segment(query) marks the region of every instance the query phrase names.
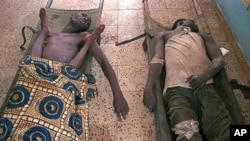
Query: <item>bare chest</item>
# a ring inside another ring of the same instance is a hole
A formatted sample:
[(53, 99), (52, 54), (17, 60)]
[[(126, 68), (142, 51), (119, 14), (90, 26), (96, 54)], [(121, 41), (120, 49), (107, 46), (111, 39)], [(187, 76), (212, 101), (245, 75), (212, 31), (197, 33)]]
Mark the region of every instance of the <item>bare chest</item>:
[(81, 44), (83, 44), (80, 36), (76, 34), (52, 34), (51, 36), (46, 39), (45, 45), (43, 49), (43, 58), (45, 58), (49, 59), (66, 63), (69, 63), (74, 57), (78, 52), (81, 46)]
[(53, 34), (49, 37), (46, 40), (47, 44), (52, 46), (53, 44), (56, 48), (56, 46), (63, 46), (75, 48), (79, 47), (79, 46), (82, 42), (81, 36), (77, 34), (70, 34), (64, 33), (61, 33), (57, 34)]

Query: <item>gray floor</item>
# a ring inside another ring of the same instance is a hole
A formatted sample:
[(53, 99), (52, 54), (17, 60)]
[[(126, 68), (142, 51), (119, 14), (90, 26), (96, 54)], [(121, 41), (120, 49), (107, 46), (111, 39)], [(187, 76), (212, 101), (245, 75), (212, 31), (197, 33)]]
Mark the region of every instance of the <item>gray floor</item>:
[[(111, 139), (115, 141), (156, 141), (153, 114), (147, 111), (142, 102), (143, 91), (146, 81), (148, 70), (148, 64), (147, 55), (142, 49), (143, 38), (125, 45), (119, 46), (114, 46), (117, 41), (122, 41), (141, 34), (144, 32), (144, 24), (143, 17), (142, 0), (105, 0), (104, 4), (104, 8), (101, 21), (107, 26), (102, 36), (101, 47), (107, 56), (116, 72), (122, 91), (130, 106), (130, 111), (127, 120), (119, 123), (113, 111), (111, 90), (107, 80), (96, 62), (92, 63), (92, 72), (95, 76), (98, 82), (98, 87), (100, 95), (91, 101), (90, 108), (90, 128), (93, 141)], [(238, 45), (219, 10), (216, 6), (213, 0), (196, 0), (199, 5), (195, 7), (192, 0), (149, 0), (149, 6), (151, 11), (151, 15), (158, 21), (169, 27), (177, 18), (190, 18), (196, 20), (202, 31), (211, 34), (219, 45), (231, 51), (225, 56), (226, 64), (226, 69), (230, 79), (237, 79), (242, 85), (249, 85), (249, 74), (247, 64)], [(18, 63), (23, 56), (23, 52), (19, 50), (19, 46), (22, 42), (21, 33), (21, 28), (26, 25), (35, 26), (39, 19), (38, 14), (40, 7), (44, 7), (48, 1), (34, 0), (0, 0), (0, 11), (1, 15), (0, 28), (1, 36), (0, 41), (1, 45), (0, 52), (0, 67), (1, 71), (0, 78), (0, 104), (3, 102), (18, 67)], [(80, 9), (93, 8), (98, 6), (99, 0), (55, 0), (51, 8), (66, 9)], [(250, 123), (249, 100), (245, 100), (240, 91), (235, 90), (236, 97), (247, 123)], [(27, 33), (30, 38), (31, 33)]]

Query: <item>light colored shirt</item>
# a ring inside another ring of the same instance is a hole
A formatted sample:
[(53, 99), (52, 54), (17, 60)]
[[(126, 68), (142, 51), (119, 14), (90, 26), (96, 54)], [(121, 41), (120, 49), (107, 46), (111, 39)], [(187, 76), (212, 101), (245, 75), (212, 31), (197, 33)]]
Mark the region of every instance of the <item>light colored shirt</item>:
[[(190, 28), (184, 28), (184, 30), (179, 34), (177, 34), (173, 36), (169, 39), (165, 45), (165, 64), (167, 73), (166, 74), (165, 84), (163, 94), (166, 92), (167, 88), (171, 87), (175, 87), (179, 86), (180, 87), (191, 88), (187, 82), (186, 84), (186, 80), (189, 76), (201, 73), (209, 67), (210, 63), (210, 61), (207, 56), (203, 39), (202, 38), (199, 34), (190, 31)], [(208, 83), (212, 83), (212, 79), (206, 82)]]

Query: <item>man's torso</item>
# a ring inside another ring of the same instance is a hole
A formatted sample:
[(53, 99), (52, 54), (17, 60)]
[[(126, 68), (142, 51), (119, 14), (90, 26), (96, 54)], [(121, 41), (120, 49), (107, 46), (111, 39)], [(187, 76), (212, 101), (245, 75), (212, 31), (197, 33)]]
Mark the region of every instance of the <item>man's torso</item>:
[(57, 33), (53, 34), (46, 39), (45, 45), (43, 48), (42, 58), (44, 58), (48, 59), (65, 63), (68, 63), (75, 57), (79, 50), (83, 45), (83, 37), (84, 35), (80, 33)]
[(187, 88), (190, 88), (189, 84), (185, 82), (188, 77), (192, 75), (201, 73), (203, 71), (209, 67), (209, 60), (206, 54), (205, 46), (202, 38), (199, 34), (192, 32), (190, 32), (190, 29), (183, 29), (183, 31), (176, 34), (170, 37), (165, 45), (165, 57), (167, 74), (165, 82), (164, 94), (168, 87), (174, 87), (179, 86)]

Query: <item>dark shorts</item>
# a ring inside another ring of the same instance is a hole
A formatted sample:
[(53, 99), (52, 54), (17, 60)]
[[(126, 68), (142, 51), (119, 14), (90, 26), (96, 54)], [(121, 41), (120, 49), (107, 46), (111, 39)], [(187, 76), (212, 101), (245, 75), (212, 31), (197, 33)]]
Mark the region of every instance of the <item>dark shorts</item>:
[(206, 138), (210, 141), (214, 140), (223, 141), (229, 141), (229, 126), (231, 122), (231, 119), (227, 110), (224, 103), (216, 92), (216, 91), (212, 84), (210, 84), (205, 86), (196, 92), (191, 89), (179, 87), (168, 88), (167, 92), (163, 97), (166, 104), (167, 115), (170, 120), (171, 129), (177, 124), (183, 121), (192, 120), (199, 121), (199, 127), (200, 133), (197, 133), (190, 139), (194, 141), (202, 140), (201, 137), (202, 136)]

